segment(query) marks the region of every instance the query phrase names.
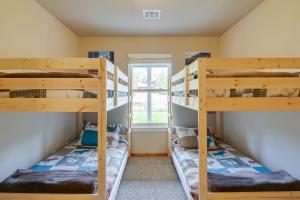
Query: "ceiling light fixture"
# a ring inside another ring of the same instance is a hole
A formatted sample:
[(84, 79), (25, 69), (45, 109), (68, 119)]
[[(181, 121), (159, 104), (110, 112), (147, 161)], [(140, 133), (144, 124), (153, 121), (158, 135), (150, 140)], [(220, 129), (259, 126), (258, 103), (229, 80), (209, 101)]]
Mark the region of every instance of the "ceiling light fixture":
[(143, 16), (145, 20), (159, 20), (161, 15), (161, 10), (143, 10)]

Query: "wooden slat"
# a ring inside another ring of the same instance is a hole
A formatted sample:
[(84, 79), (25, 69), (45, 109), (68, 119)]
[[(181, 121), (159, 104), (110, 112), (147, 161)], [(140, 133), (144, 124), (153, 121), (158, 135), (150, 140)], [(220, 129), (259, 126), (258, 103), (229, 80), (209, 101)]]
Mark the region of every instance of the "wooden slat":
[(69, 70), (80, 69), (78, 70), (98, 69), (98, 67), (100, 63), (100, 59), (96, 58), (4, 58), (0, 59), (0, 69), (5, 70), (3, 69), (14, 70)]
[(83, 99), (77, 98), (0, 98), (0, 112), (97, 112), (97, 98), (94, 99), (90, 98)]
[(300, 98), (298, 97), (261, 97), (245, 98), (241, 97), (227, 98), (218, 98), (212, 97), (214, 98), (207, 98), (207, 107), (208, 111), (245, 111), (266, 110), (264, 111), (273, 110), (300, 110)]
[(284, 88), (300, 88), (300, 78), (288, 77), (280, 77), (282, 78), (276, 77), (278, 78), (208, 78), (208, 89), (223, 89), (227, 88), (231, 89), (236, 88), (279, 88), (277, 89)]
[(97, 85), (98, 81), (96, 78), (22, 78), (0, 78), (0, 89), (97, 89)]
[(98, 195), (94, 194), (50, 194), (32, 193), (0, 193), (0, 200), (98, 200)]
[(100, 79), (98, 83), (98, 92), (99, 96), (98, 105), (98, 155), (98, 188), (99, 200), (106, 200), (106, 147), (107, 149), (106, 142), (106, 125), (107, 121), (106, 102), (106, 62), (102, 59), (98, 67), (98, 71)]
[(292, 194), (293, 198), (294, 197), (300, 198), (300, 191), (293, 191)]
[(199, 168), (199, 199), (202, 200), (207, 200), (208, 196), (207, 195), (208, 190), (207, 175), (207, 121), (207, 112), (206, 99), (207, 89), (206, 64), (203, 62), (201, 66), (199, 63), (198, 68), (199, 74), (198, 81), (199, 89), (198, 87), (198, 92), (199, 96), (198, 101), (199, 108), (198, 115), (198, 127), (199, 131), (198, 138), (198, 150), (199, 162), (198, 164)]
[(202, 58), (198, 61), (200, 61), (200, 66), (202, 62), (206, 62), (207, 66), (207, 69), (300, 69), (300, 58)]

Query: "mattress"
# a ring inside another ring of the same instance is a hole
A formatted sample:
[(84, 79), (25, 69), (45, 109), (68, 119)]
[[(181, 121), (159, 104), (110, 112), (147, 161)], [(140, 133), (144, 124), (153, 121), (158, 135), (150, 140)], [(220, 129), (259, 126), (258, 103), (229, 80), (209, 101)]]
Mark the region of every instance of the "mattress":
[[(207, 97), (300, 97), (300, 88), (282, 88), (278, 89), (274, 88), (263, 89), (253, 88), (249, 88), (247, 89), (208, 89), (207, 93)], [(193, 95), (189, 96), (198, 98), (197, 97)]]
[(79, 90), (75, 89), (69, 90), (65, 90), (45, 89), (27, 89), (19, 90), (15, 89), (17, 90), (0, 90), (0, 98), (97, 98), (97, 92), (92, 90)]
[[(79, 146), (77, 142), (73, 142), (55, 153), (51, 155), (35, 165), (30, 168), (30, 172), (34, 172), (34, 171), (43, 173), (43, 172), (47, 171), (55, 173), (69, 173), (79, 172), (79, 174), (84, 172), (91, 173), (98, 171), (98, 153), (96, 148), (94, 148)], [(107, 186), (106, 186), (108, 197), (113, 187), (115, 182), (118, 175), (127, 151), (127, 144), (125, 141), (121, 141), (118, 146), (113, 148), (111, 147), (107, 148), (107, 155), (106, 159), (107, 165), (106, 174), (107, 182)], [(20, 174), (20, 171), (16, 172)], [(55, 174), (53, 175), (55, 178)]]
[[(97, 94), (96, 91), (88, 90), (59, 90), (33, 89), (19, 90), (15, 89), (17, 90), (0, 90), (0, 98), (97, 98)], [(94, 78), (95, 76), (91, 74), (76, 73), (56, 72), (24, 72), (6, 73), (0, 72), (0, 78)]]
[[(300, 183), (285, 172), (272, 172), (271, 170), (252, 159), (242, 154), (231, 146), (221, 141), (217, 141), (218, 149), (214, 150), (208, 151), (207, 163), (208, 177), (208, 189), (213, 192), (217, 189), (222, 192), (227, 191), (231, 192), (242, 191), (260, 191), (287, 190), (292, 189), (291, 186), (300, 189)], [(172, 145), (173, 151), (185, 178), (187, 184), (191, 190), (191, 194), (196, 200), (198, 197), (199, 172), (198, 165), (198, 149), (184, 149), (179, 146), (175, 140)], [(235, 185), (237, 180), (241, 180), (241, 184), (245, 184), (243, 188), (239, 187), (241, 185)], [(271, 181), (273, 178), (277, 178), (277, 180), (274, 179), (275, 183)], [(263, 185), (258, 181), (265, 181)], [(222, 179), (222, 183), (218, 182)]]
[[(240, 89), (207, 89), (207, 97), (300, 97), (300, 88), (244, 88)], [(231, 73), (221, 72), (219, 73), (214, 73), (208, 74), (208, 77), (213, 78), (226, 78), (230, 77), (243, 78), (268, 77), (299, 77), (299, 72), (290, 73), (288, 72), (233, 72)], [(194, 81), (197, 76), (197, 74), (189, 76), (190, 83), (189, 87), (191, 88), (189, 92), (189, 97), (193, 98), (197, 98), (198, 94), (198, 82)]]

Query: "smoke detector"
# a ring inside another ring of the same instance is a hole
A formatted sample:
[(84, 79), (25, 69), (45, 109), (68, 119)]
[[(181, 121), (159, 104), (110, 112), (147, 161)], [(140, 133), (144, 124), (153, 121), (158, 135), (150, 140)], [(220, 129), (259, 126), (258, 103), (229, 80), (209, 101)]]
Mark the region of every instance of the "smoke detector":
[(143, 10), (143, 16), (145, 20), (158, 20), (160, 19), (161, 11), (162, 10)]

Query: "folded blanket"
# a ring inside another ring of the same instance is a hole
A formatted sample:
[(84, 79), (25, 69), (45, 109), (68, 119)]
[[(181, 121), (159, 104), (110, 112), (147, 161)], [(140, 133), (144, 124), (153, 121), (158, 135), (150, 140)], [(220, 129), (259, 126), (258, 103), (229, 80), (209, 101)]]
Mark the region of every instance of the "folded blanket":
[[(274, 191), (300, 191), (300, 181), (294, 178), (285, 171), (276, 171), (278, 172), (266, 173), (244, 172), (239, 172), (231, 174), (218, 174), (208, 173), (208, 191), (213, 192), (251, 192)], [(191, 193), (194, 198), (198, 200), (198, 183), (193, 185), (191, 189)]]
[(42, 171), (22, 170), (18, 170), (0, 184), (0, 192), (26, 193), (58, 193), (81, 194), (93, 194), (97, 192), (97, 172), (93, 171), (64, 171), (60, 170), (50, 171)]

